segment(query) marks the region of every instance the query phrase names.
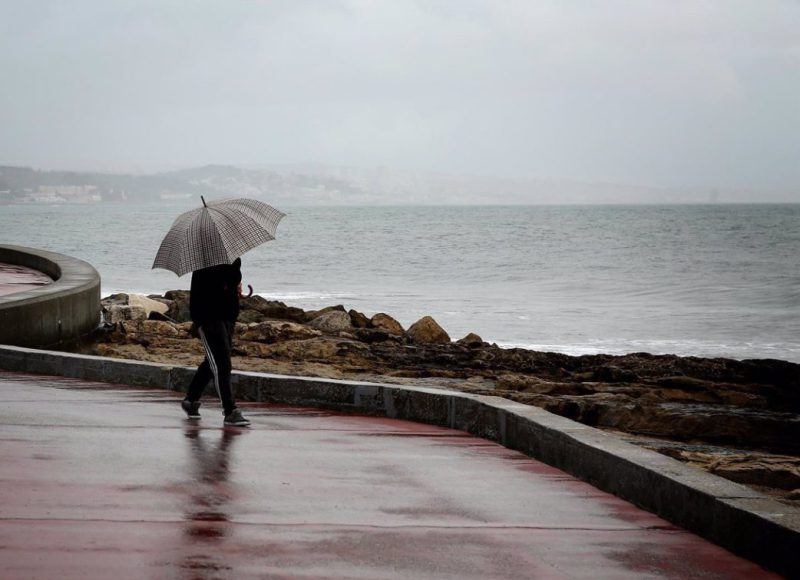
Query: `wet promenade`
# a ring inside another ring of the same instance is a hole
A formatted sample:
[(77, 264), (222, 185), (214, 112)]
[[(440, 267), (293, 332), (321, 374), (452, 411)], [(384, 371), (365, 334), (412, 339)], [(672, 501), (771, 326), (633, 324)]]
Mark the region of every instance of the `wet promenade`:
[(22, 266), (8, 264), (0, 262), (0, 296), (11, 294), (37, 288), (43, 285), (51, 284), (53, 280), (45, 274), (36, 270)]
[(771, 578), (763, 569), (669, 523), (526, 456), (457, 431), (396, 420), (346, 415), (310, 409), (258, 404), (242, 406), (254, 425), (249, 429), (222, 429), (219, 405), (204, 404), (199, 425), (184, 419), (174, 392), (0, 372), (0, 578), (126, 579), (131, 578), (610, 578)]

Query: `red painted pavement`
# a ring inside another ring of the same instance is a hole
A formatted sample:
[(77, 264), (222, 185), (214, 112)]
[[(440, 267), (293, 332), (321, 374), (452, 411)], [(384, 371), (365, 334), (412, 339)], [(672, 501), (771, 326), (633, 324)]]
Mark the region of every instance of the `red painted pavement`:
[(51, 278), (45, 274), (36, 270), (22, 266), (0, 263), (0, 296), (24, 291), (37, 288), (43, 285), (49, 284), (53, 282)]
[(126, 579), (131, 578), (615, 578), (772, 578), (762, 568), (621, 500), (521, 454), (453, 430), (407, 422), (264, 404), (242, 405), (253, 426), (249, 429), (222, 429), (219, 405), (205, 403), (200, 426), (185, 420), (175, 393), (0, 372), (0, 578)]

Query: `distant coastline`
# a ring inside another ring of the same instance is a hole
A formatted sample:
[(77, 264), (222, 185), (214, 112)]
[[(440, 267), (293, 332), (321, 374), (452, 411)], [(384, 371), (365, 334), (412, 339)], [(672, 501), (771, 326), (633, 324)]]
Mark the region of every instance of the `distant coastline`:
[(460, 205), (659, 204), (794, 203), (800, 203), (800, 192), (788, 189), (696, 187), (678, 188), (572, 180), (449, 174), (386, 168), (364, 168), (298, 164), (255, 167), (212, 165), (150, 174), (110, 173), (83, 171), (43, 171), (28, 167), (0, 166), (0, 202), (27, 203), (94, 203), (116, 201), (152, 201), (197, 198), (201, 195), (229, 197), (234, 196), (262, 197), (277, 205), (391, 205), (399, 202), (410, 205), (456, 204)]

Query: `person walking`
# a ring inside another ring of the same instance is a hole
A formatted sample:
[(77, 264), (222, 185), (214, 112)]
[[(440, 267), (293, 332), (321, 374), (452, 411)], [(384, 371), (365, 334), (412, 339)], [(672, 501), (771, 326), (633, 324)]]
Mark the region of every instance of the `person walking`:
[(209, 381), (213, 378), (216, 391), (222, 404), (224, 417), (224, 425), (242, 427), (250, 425), (250, 421), (245, 418), (236, 406), (231, 389), (231, 359), (232, 339), (240, 308), (239, 301), (241, 294), (241, 258), (236, 258), (232, 264), (222, 264), (194, 271), (192, 275), (190, 298), (190, 314), (204, 348), (206, 356), (204, 360), (199, 366), (181, 404), (189, 419), (196, 420), (200, 419), (200, 398)]
[(237, 408), (233, 399), (230, 382), (232, 337), (239, 312), (239, 299), (241, 295), (241, 256), (246, 252), (264, 243), (275, 239), (277, 225), (286, 214), (259, 200), (239, 198), (208, 202), (201, 196), (202, 206), (186, 211), (178, 216), (163, 239), (156, 254), (152, 268), (162, 268), (173, 272), (180, 277), (192, 271), (190, 303), (190, 314), (206, 353), (205, 359), (198, 368), (181, 405), (190, 419), (199, 420), (200, 399), (207, 384), (212, 378), (223, 407), (225, 425), (246, 426), (250, 423)]

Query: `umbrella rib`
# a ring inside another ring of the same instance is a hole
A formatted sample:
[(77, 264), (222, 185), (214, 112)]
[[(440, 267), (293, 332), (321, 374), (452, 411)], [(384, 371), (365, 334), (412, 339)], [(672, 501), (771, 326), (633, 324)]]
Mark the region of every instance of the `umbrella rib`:
[[(220, 229), (224, 227), (234, 231), (236, 235), (226, 239), (226, 236), (221, 236), (222, 242), (227, 251), (232, 258), (239, 257), (245, 252), (261, 243), (275, 239), (265, 228), (250, 216), (240, 213), (235, 220), (222, 209), (210, 207), (209, 215), (218, 227)], [(259, 236), (248, 244), (246, 240), (251, 239), (247, 233), (255, 233)], [(247, 227), (243, 227), (241, 222), (245, 219), (249, 220)], [(211, 211), (216, 212), (211, 215)]]

